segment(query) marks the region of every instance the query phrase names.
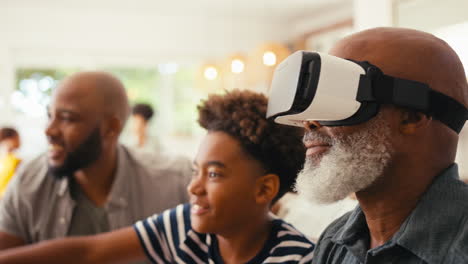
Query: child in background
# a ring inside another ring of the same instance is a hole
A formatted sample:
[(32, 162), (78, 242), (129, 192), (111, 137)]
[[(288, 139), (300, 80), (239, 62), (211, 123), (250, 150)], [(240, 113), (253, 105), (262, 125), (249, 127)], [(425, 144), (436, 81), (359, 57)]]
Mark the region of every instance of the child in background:
[(21, 160), (15, 155), (14, 151), (20, 147), (20, 138), (18, 132), (13, 128), (9, 127), (5, 127), (0, 129), (0, 197), (2, 197), (4, 193), (9, 182), (14, 174), (17, 167)]

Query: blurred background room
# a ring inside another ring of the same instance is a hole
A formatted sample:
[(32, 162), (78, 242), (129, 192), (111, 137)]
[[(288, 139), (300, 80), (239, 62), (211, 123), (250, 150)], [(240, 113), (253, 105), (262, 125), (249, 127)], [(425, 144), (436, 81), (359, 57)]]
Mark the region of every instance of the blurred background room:
[[(143, 103), (150, 105), (154, 111), (147, 133), (154, 137), (164, 151), (193, 158), (203, 131), (196, 124), (196, 104), (209, 93), (238, 88), (254, 90), (268, 94), (269, 85), (275, 66), (294, 51), (303, 49), (326, 52), (335, 41), (355, 31), (377, 26), (407, 27), (430, 32), (445, 40), (456, 50), (464, 64), (468, 69), (468, 1), (464, 0), (210, 0), (191, 1), (187, 0), (158, 1), (154, 0), (41, 0), (0, 0), (0, 125), (16, 128), (21, 138), (21, 147), (16, 152), (22, 160), (31, 158), (45, 151), (47, 145), (43, 131), (47, 120), (46, 108), (52, 91), (60, 80), (71, 73), (84, 70), (104, 70), (115, 74), (125, 85), (132, 104)], [(468, 129), (465, 125), (457, 157), (463, 178), (468, 178)], [(125, 143), (131, 142), (132, 119), (120, 139)]]

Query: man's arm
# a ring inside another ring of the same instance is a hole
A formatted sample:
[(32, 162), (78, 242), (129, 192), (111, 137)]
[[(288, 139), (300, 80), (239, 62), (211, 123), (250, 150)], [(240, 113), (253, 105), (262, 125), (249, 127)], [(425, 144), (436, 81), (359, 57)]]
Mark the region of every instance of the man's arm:
[(98, 263), (102, 264), (109, 263), (125, 263), (131, 261), (141, 260), (145, 259), (145, 254), (141, 245), (137, 234), (133, 227), (128, 227), (115, 231), (97, 235), (50, 240), (33, 245), (16, 248), (0, 252), (0, 263), (3, 264), (59, 264), (66, 263), (70, 264), (89, 263)]
[[(31, 214), (31, 201), (37, 200), (37, 197), (33, 196), (33, 192), (30, 191), (37, 186), (36, 182), (29, 179), (40, 179), (41, 177), (40, 173), (44, 170), (40, 165), (42, 160), (40, 157), (28, 163), (22, 162), (9, 183), (4, 195), (0, 201), (0, 250), (2, 250), (25, 245), (31, 243), (31, 235), (29, 231), (30, 229), (28, 225)], [(38, 220), (40, 216), (35, 216), (34, 219)]]
[(20, 238), (16, 236), (3, 232), (0, 231), (0, 250), (3, 250), (11, 248), (25, 245), (25, 242)]

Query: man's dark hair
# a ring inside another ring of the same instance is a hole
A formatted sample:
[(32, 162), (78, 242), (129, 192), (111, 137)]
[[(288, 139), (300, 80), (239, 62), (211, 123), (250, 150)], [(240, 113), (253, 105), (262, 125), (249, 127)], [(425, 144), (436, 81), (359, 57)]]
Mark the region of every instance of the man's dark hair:
[(265, 170), (269, 173), (277, 174), (280, 179), (280, 188), (278, 193), (272, 202), (274, 203), (293, 187), (298, 173), (302, 168), (305, 158), (305, 148), (302, 142), (303, 130), (300, 128), (276, 124), (273, 120), (266, 120), (267, 99), (264, 95), (248, 91), (235, 90), (223, 95), (211, 95), (197, 107), (199, 113), (198, 124), (209, 131), (220, 131), (228, 134), (239, 141), (244, 151), (253, 158), (261, 163)]
[(140, 103), (135, 105), (134, 105), (132, 109), (132, 114), (134, 115), (138, 115), (142, 116), (145, 120), (145, 121), (149, 121), (152, 117), (154, 115), (154, 111), (150, 104)]
[(6, 139), (12, 138), (19, 137), (19, 135), (15, 128), (9, 127), (4, 127), (0, 129), (0, 142)]

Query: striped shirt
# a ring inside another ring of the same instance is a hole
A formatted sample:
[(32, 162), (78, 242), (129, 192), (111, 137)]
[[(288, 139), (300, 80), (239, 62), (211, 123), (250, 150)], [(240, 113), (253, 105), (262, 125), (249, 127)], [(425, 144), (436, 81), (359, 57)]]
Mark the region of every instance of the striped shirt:
[[(155, 215), (144, 220), (137, 222), (134, 226), (147, 257), (154, 263), (223, 263), (218, 248), (216, 236), (212, 234), (204, 234), (198, 233), (192, 229), (190, 221), (190, 204), (184, 204), (178, 206), (174, 209), (166, 211), (159, 215)], [(273, 227), (269, 238), (262, 249), (248, 264), (272, 263), (281, 263), (294, 264), (311, 263), (312, 255), (314, 244), (292, 226), (279, 219), (273, 220)]]

